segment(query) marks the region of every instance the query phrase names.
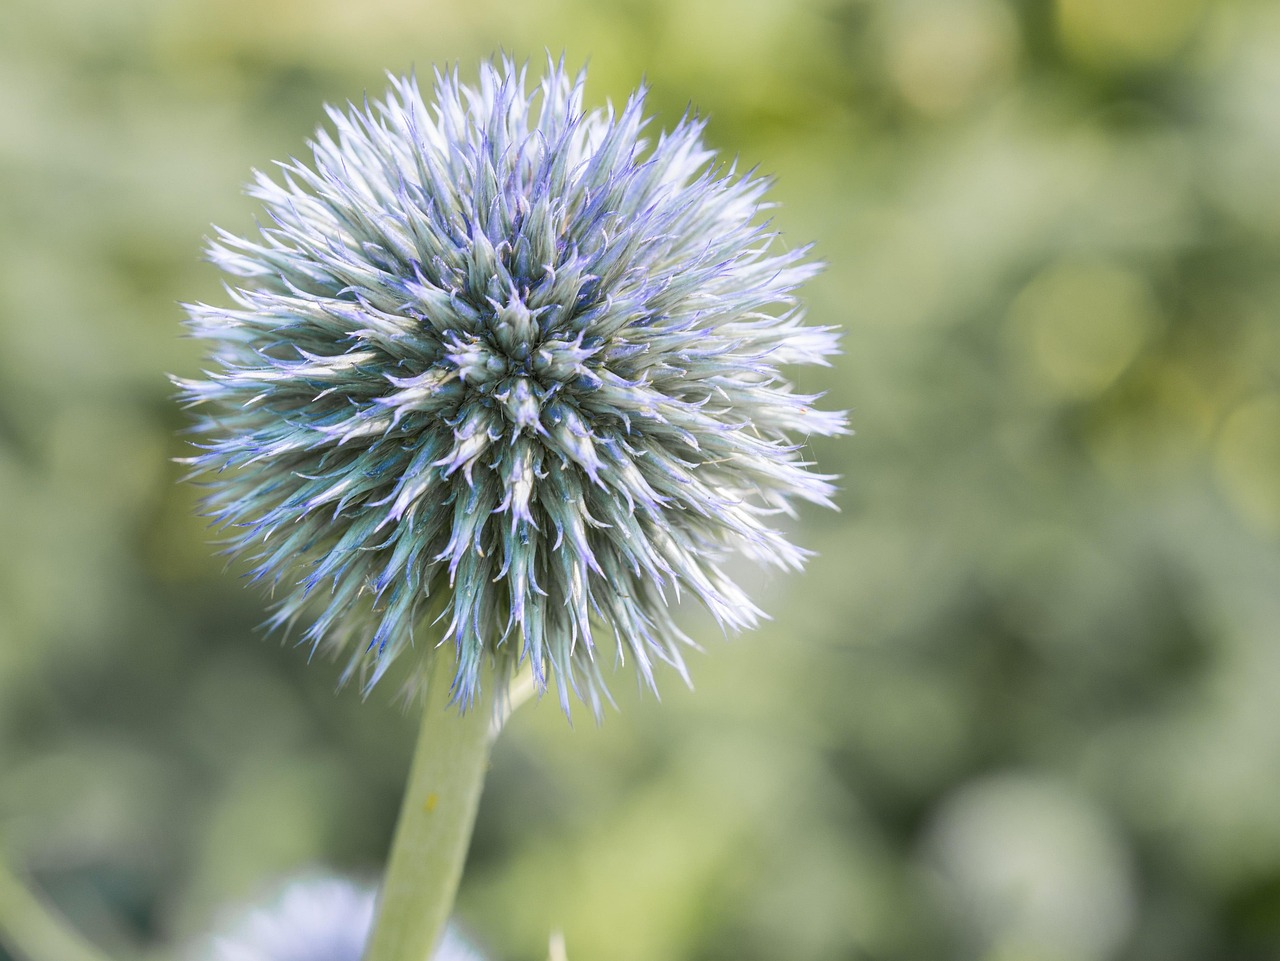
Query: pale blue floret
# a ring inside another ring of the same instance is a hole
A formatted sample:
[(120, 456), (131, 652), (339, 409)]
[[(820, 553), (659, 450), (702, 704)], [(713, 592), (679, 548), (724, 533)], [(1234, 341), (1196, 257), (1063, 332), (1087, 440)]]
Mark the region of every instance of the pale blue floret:
[(280, 627), (312, 615), (303, 640), (349, 651), (349, 669), (371, 686), (423, 630), (423, 658), (433, 657), (441, 631), (456, 657), (454, 699), (465, 706), (475, 696), (481, 660), (494, 657), (501, 676), (527, 660), (540, 690), (554, 683), (566, 708), (572, 690), (598, 710), (605, 691), (596, 650), (602, 625), (652, 688), (655, 660), (684, 671), (681, 634), (667, 606), (687, 591), (728, 628), (749, 628), (763, 614), (721, 568), (733, 552), (783, 568), (799, 568), (807, 555), (771, 525), (799, 499), (830, 506), (832, 479), (809, 470), (803, 439), (844, 432), (844, 415), (814, 409), (815, 397), (796, 393), (778, 368), (824, 361), (837, 347), (832, 329), (804, 326), (792, 292), (818, 269), (801, 251), (774, 251), (776, 236), (760, 219), (765, 181), (716, 166), (693, 117), (647, 143), (640, 92), (621, 110), (583, 111), (583, 80), (554, 65), (531, 92), (523, 70), (505, 61), (482, 67), (477, 87), (437, 73), (434, 105), (426, 105), (413, 78), (394, 79), (386, 100), (329, 113), (335, 132), (318, 132), (311, 162), (281, 163), (278, 181), (258, 172), (250, 189), (272, 219), (254, 239), (219, 231), (210, 258), (241, 283), (229, 290), (234, 307), (188, 305), (192, 331), (214, 345), (205, 379), (179, 381), (186, 402), (201, 407), (202, 452), (189, 460), (208, 489), (207, 510), (280, 597), (271, 622)]
[[(360, 961), (373, 926), (376, 904), (374, 891), (340, 878), (318, 877), (289, 882), (268, 904), (247, 911), (188, 955), (192, 961)], [(450, 924), (430, 961), (485, 961), (484, 957)]]

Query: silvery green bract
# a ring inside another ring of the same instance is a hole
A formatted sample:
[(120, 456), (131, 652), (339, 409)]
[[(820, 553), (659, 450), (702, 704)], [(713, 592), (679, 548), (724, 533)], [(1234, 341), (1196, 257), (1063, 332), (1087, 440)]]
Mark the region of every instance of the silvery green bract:
[(201, 408), (202, 452), (189, 460), (208, 487), (207, 509), (279, 598), (273, 625), (311, 619), (302, 639), (349, 652), (349, 669), (371, 685), (422, 634), (418, 657), (456, 656), (455, 702), (471, 703), (484, 659), (495, 660), (500, 678), (527, 660), (540, 691), (554, 682), (566, 711), (571, 690), (600, 710), (602, 627), (651, 687), (655, 660), (684, 671), (680, 647), (690, 642), (673, 623), (668, 603), (690, 593), (728, 628), (750, 627), (762, 614), (721, 566), (736, 551), (765, 564), (798, 569), (806, 555), (772, 526), (797, 498), (829, 505), (832, 479), (809, 471), (804, 437), (843, 432), (843, 415), (818, 410), (779, 373), (785, 365), (819, 363), (836, 349), (832, 330), (805, 326), (791, 292), (818, 269), (799, 251), (781, 251), (760, 214), (766, 181), (717, 166), (693, 117), (648, 141), (641, 92), (621, 110), (583, 111), (583, 79), (554, 64), (532, 90), (522, 69), (505, 61), (482, 67), (477, 87), (437, 73), (434, 104), (425, 103), (414, 78), (396, 79), (385, 101), (328, 113), (334, 129), (316, 135), (312, 162), (281, 163), (277, 180), (259, 173), (250, 189), (272, 220), (254, 239), (219, 231), (210, 257), (240, 282), (229, 291), (235, 307), (189, 305), (190, 327), (214, 346), (205, 379), (179, 381), (185, 401)]

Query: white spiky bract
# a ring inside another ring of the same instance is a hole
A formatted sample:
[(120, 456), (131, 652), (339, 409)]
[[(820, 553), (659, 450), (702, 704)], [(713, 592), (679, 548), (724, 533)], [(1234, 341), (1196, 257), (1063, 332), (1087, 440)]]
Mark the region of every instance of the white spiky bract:
[(414, 78), (395, 79), (386, 100), (329, 113), (335, 133), (318, 132), (311, 162), (281, 163), (278, 181), (259, 173), (250, 189), (273, 221), (250, 240), (220, 230), (210, 257), (238, 281), (232, 308), (189, 304), (190, 327), (214, 346), (206, 379), (179, 380), (185, 401), (205, 409), (197, 428), (208, 439), (191, 463), (209, 488), (207, 511), (232, 532), (230, 550), (253, 557), (255, 574), (283, 594), (271, 622), (285, 626), (315, 607), (303, 640), (349, 651), (349, 669), (373, 683), (427, 625), (435, 625), (423, 661), (447, 645), (456, 657), (454, 701), (471, 703), (483, 659), (496, 661), (501, 678), (527, 660), (540, 691), (554, 681), (566, 710), (571, 689), (598, 710), (605, 691), (597, 650), (602, 625), (651, 687), (655, 659), (684, 672), (680, 648), (686, 643), (667, 606), (684, 592), (698, 598), (726, 628), (751, 627), (762, 613), (722, 569), (734, 551), (766, 564), (798, 569), (806, 555), (771, 525), (797, 498), (830, 505), (831, 478), (812, 473), (800, 445), (806, 435), (843, 433), (843, 415), (816, 410), (779, 372), (784, 365), (819, 363), (836, 348), (833, 330), (804, 326), (792, 290), (817, 271), (802, 251), (775, 251), (777, 237), (760, 218), (766, 181), (716, 166), (693, 117), (647, 144), (641, 91), (621, 110), (583, 111), (583, 83), (555, 63), (531, 90), (524, 71), (507, 61), (482, 66), (476, 87), (437, 73), (434, 103), (428, 107)]

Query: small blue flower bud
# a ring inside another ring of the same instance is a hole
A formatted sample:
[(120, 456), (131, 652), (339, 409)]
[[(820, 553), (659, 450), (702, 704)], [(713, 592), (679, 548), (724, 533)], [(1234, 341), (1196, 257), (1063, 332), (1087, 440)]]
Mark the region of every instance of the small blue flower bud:
[[(321, 877), (294, 881), (285, 886), (268, 904), (247, 910), (191, 955), (192, 961), (361, 961), (373, 924), (375, 909), (374, 891), (337, 878)], [(483, 957), (451, 925), (430, 961), (484, 961)]]

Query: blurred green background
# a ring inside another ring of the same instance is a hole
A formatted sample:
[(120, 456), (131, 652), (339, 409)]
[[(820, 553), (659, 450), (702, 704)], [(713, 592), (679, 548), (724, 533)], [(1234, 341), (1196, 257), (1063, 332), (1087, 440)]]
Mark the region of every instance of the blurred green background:
[(166, 372), (196, 373), (201, 346), (181, 337), (179, 300), (221, 300), (220, 278), (199, 256), (211, 223), (249, 231), (256, 209), (240, 190), (251, 169), (301, 152), (326, 103), (382, 93), (385, 71), (458, 62), (465, 77), (498, 48), (539, 64), (545, 48), (590, 66), (590, 100), (620, 99), (647, 77), (658, 127), (674, 125), (690, 102), (709, 117), (712, 146), (776, 175), (777, 223), (795, 245), (813, 239), (829, 270), (807, 288), (812, 319), (845, 326), (844, 353), (832, 370), (800, 376), (850, 412), (857, 437), (813, 444), (820, 465), (844, 475), (840, 516), (806, 512), (795, 538), (820, 553), (804, 576), (773, 580), (742, 572), (775, 620), (728, 644), (694, 611), (696, 694), (667, 675), (661, 705), (618, 676), (619, 712), (569, 728), (552, 700), (518, 713), (496, 751), (459, 912), (499, 960), (542, 959), (550, 930), (563, 929), (573, 961), (930, 961), (1161, 961), (1280, 958), (1280, 48), (1280, 5), (1260, 0), (448, 0), (5, 0), (0, 9), (0, 828), (14, 854), (85, 933), (116, 952), (167, 952), (190, 943), (221, 909), (309, 866), (375, 878), (390, 835), (413, 730), (389, 696), (335, 690), (338, 669), (260, 635), (266, 601), (223, 568), (170, 458), (185, 453)]

